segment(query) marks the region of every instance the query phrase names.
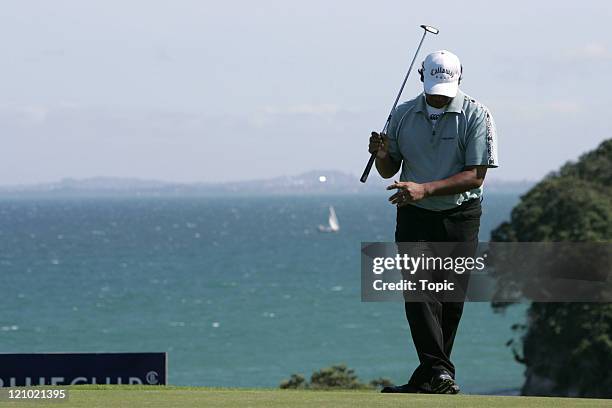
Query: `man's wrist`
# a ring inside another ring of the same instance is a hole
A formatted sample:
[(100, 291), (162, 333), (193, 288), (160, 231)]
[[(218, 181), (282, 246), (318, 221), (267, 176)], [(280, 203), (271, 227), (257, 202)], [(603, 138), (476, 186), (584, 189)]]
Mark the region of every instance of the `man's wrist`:
[(388, 159), (386, 158), (390, 156), (388, 156), (388, 152), (381, 149), (379, 149), (376, 154), (376, 157), (382, 160)]
[(424, 194), (424, 198), (426, 198), (432, 196), (434, 192), (434, 188), (433, 183), (429, 182), (427, 183), (423, 183)]

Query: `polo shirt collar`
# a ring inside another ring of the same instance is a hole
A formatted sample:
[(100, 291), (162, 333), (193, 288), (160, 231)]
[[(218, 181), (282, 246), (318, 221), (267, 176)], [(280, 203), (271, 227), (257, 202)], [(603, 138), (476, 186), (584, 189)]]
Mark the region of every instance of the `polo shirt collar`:
[(463, 104), (465, 98), (465, 94), (459, 90), (458, 90), (456, 95), (451, 101), (448, 106), (446, 110), (446, 112), (451, 112), (460, 113), (462, 112)]
[(417, 99), (417, 102), (415, 108), (415, 112), (422, 112), (426, 113), (426, 100), (425, 93), (421, 93)]
[[(465, 94), (460, 90), (458, 90), (456, 95), (451, 101), (448, 105), (446, 112), (451, 112), (460, 113), (462, 112), (464, 97), (465, 99)], [(426, 100), (425, 93), (421, 93), (417, 100), (416, 108), (416, 112), (422, 112), (427, 113), (426, 106)]]

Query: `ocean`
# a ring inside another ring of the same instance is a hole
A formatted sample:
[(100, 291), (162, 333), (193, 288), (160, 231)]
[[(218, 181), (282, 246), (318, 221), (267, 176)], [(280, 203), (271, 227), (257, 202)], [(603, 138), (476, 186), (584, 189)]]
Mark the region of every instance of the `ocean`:
[[(255, 197), (234, 195), (184, 198), (0, 198), (0, 352), (88, 352), (167, 351), (169, 355), (169, 384), (244, 387), (276, 387), (293, 373), (309, 376), (314, 370), (342, 362), (354, 370), (364, 382), (383, 376), (404, 384), (418, 363), (401, 303), (361, 303), (360, 298), (360, 241), (393, 241), (395, 210), (383, 194)], [(506, 341), (513, 337), (510, 325), (524, 321), (526, 305), (511, 306), (504, 314), (495, 314), (488, 303), (467, 303), (453, 353), (458, 382), (467, 393), (503, 393), (516, 391), (523, 382), (523, 366), (515, 362)], [(480, 239), (488, 240), (491, 229), (507, 218), (519, 195), (494, 193), (485, 196)], [(317, 226), (326, 222), (330, 204), (336, 209), (341, 229), (338, 233), (318, 233)]]

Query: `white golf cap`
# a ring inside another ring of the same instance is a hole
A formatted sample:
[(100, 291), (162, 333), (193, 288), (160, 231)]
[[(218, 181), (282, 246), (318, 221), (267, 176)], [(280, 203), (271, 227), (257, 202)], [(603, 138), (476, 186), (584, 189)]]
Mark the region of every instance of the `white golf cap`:
[(433, 95), (442, 95), (450, 97), (455, 97), (457, 93), (459, 80), (461, 73), (461, 64), (459, 58), (454, 54), (446, 50), (440, 50), (427, 55), (423, 63), (424, 89), (425, 93)]

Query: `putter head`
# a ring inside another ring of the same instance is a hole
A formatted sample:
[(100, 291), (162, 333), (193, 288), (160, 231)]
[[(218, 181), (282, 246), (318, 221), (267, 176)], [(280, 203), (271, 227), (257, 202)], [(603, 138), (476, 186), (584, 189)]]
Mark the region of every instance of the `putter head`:
[(438, 34), (439, 32), (440, 31), (436, 28), (432, 26), (424, 25), (419, 26), (424, 29), (426, 31), (434, 34)]

